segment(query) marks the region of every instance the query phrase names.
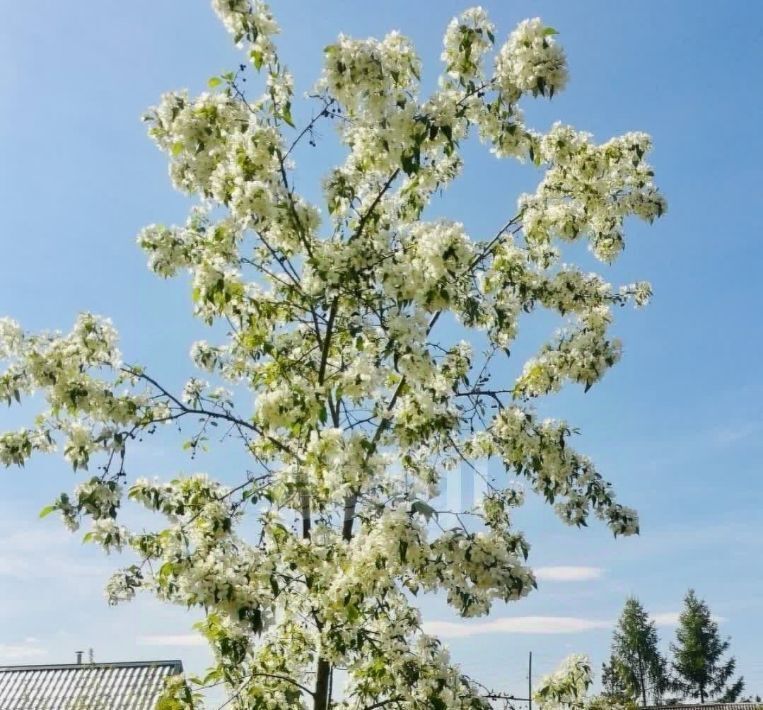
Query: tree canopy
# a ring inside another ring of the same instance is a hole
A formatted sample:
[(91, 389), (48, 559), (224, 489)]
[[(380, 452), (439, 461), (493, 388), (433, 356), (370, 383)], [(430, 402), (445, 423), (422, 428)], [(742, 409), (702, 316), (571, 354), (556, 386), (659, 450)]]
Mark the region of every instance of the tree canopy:
[(603, 673), (604, 683), (611, 695), (624, 694), (646, 706), (648, 697), (654, 705), (659, 703), (668, 685), (667, 664), (659, 650), (659, 641), (655, 623), (649, 619), (647, 612), (636, 598), (630, 597), (626, 602), (613, 634), (612, 652), (609, 664), (604, 666)]
[[(573, 382), (590, 389), (620, 359), (622, 345), (610, 334), (615, 307), (646, 304), (652, 290), (646, 282), (612, 286), (603, 276), (565, 261), (568, 245), (584, 241), (602, 264), (614, 262), (625, 244), (624, 223), (631, 215), (650, 222), (666, 210), (646, 157), (652, 144), (645, 133), (629, 133), (598, 144), (591, 135), (559, 123), (542, 133), (525, 124), (522, 103), (554, 96), (567, 85), (567, 63), (554, 29), (536, 18), (522, 22), (501, 44), (484, 10), (470, 8), (445, 29), (441, 80), (431, 95), (420, 95), (421, 62), (409, 39), (394, 31), (380, 40), (341, 37), (326, 49), (321, 73), (313, 92), (313, 119), (295, 128), (293, 81), (274, 44), (278, 26), (269, 8), (258, 0), (213, 0), (214, 9), (247, 59), (238, 70), (209, 79), (209, 92), (168, 92), (145, 116), (150, 137), (167, 156), (173, 186), (196, 201), (185, 225), (150, 224), (137, 236), (152, 271), (164, 278), (189, 273), (194, 311), (216, 342), (193, 342), (189, 356), (200, 372), (179, 392), (160, 382), (149, 366), (124, 358), (110, 320), (85, 312), (67, 333), (28, 333), (12, 319), (0, 320), (0, 399), (44, 404), (29, 427), (0, 434), (0, 463), (21, 466), (35, 453), (59, 450), (83, 480), (42, 512), (58, 512), (72, 531), (86, 525), (85, 539), (107, 550), (127, 550), (135, 559), (108, 582), (107, 593), (114, 604), (144, 590), (166, 601), (204, 611), (199, 628), (214, 652), (214, 665), (199, 685), (225, 684), (234, 708), (442, 709), (488, 708), (479, 680), (465, 677), (437, 639), (425, 633), (414, 596), (437, 591), (464, 618), (488, 614), (495, 602), (519, 600), (535, 587), (525, 536), (511, 522), (526, 490), (548, 501), (565, 523), (580, 527), (595, 515), (620, 536), (638, 532), (637, 514), (621, 504), (590, 459), (573, 449), (570, 423), (538, 417), (533, 403)], [(524, 161), (542, 174), (535, 192), (519, 195), (515, 208), (497, 204), (495, 231), (471, 236), (462, 222), (432, 217), (427, 209), (462, 172), (461, 149), (474, 135), (498, 158)], [(194, 432), (182, 445), (192, 453), (209, 443), (215, 426), (225, 446), (248, 456), (250, 468), (156, 477), (133, 475), (129, 454), (137, 440), (180, 423)], [(345, 156), (322, 180), (323, 208), (306, 200), (295, 188), (296, 161), (313, 138), (316, 124), (333, 122)], [(518, 335), (520, 318), (543, 309), (559, 316), (561, 328), (509, 378), (505, 365)], [(438, 492), (460, 465), (484, 477), (487, 494), (468, 511), (437, 508)], [(174, 678), (164, 707), (194, 707), (194, 685)], [(156, 514), (151, 529), (128, 524), (125, 498)], [(254, 72), (262, 78), (262, 95), (250, 97), (243, 79)], [(504, 472), (485, 476), (475, 464), (497, 460)], [(344, 677), (341, 697), (332, 680), (338, 668)]]
[(701, 703), (711, 699), (723, 702), (734, 702), (740, 695), (744, 687), (743, 678), (733, 679), (736, 668), (736, 658), (722, 659), (729, 647), (730, 641), (721, 638), (718, 625), (712, 617), (708, 604), (697, 597), (694, 590), (689, 590), (684, 600), (684, 607), (679, 618), (679, 623), (676, 633), (676, 641), (671, 647), (674, 655), (673, 666), (675, 688), (685, 696), (699, 699)]

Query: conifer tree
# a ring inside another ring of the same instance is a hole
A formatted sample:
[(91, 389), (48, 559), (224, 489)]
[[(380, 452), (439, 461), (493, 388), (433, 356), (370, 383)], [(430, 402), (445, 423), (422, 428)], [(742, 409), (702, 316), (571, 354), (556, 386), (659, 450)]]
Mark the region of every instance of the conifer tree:
[(666, 663), (658, 647), (659, 641), (655, 624), (637, 599), (631, 596), (626, 602), (613, 635), (612, 652), (609, 667), (605, 664), (603, 670), (603, 680), (607, 689), (615, 694), (624, 694), (646, 706), (648, 698), (658, 703), (667, 685)]
[(730, 645), (729, 640), (722, 639), (719, 633), (718, 625), (713, 619), (708, 605), (697, 597), (694, 590), (689, 590), (684, 601), (684, 608), (679, 618), (679, 624), (676, 634), (676, 643), (670, 646), (675, 658), (672, 665), (675, 676), (673, 684), (676, 690), (691, 698), (698, 698), (702, 704), (710, 698), (725, 702), (733, 702), (738, 698), (744, 687), (743, 677), (733, 680), (736, 668), (736, 660), (733, 656), (724, 662), (723, 657)]

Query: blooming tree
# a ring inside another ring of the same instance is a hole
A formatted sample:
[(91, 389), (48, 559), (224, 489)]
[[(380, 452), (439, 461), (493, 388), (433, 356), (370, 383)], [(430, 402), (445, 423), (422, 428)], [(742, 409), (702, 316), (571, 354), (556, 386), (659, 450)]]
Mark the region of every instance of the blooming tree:
[(579, 654), (573, 654), (564, 660), (558, 669), (553, 673), (542, 678), (533, 696), (544, 710), (582, 710), (587, 707), (587, 692), (593, 682), (592, 671), (590, 661), (586, 656)]
[(636, 705), (631, 699), (607, 696), (587, 696), (588, 691), (593, 682), (593, 677), (590, 661), (586, 655), (574, 654), (564, 660), (555, 672), (542, 678), (533, 696), (542, 710), (636, 710)]
[[(68, 334), (29, 334), (11, 320), (0, 320), (0, 396), (10, 404), (39, 392), (46, 404), (32, 426), (0, 435), (0, 462), (21, 467), (33, 453), (60, 449), (74, 469), (93, 472), (42, 512), (58, 511), (72, 531), (87, 523), (86, 538), (108, 550), (132, 549), (137, 561), (113, 575), (106, 588), (113, 603), (146, 589), (165, 601), (204, 610), (200, 626), (216, 658), (204, 682), (224, 684), (240, 708), (487, 708), (480, 685), (460, 672), (436, 638), (423, 633), (414, 595), (440, 591), (464, 618), (487, 614), (494, 602), (520, 599), (535, 587), (524, 536), (512, 525), (512, 510), (523, 503), (521, 485), (546, 499), (566, 523), (579, 526), (595, 515), (619, 535), (637, 532), (636, 513), (621, 505), (589, 459), (572, 449), (570, 424), (537, 418), (532, 402), (573, 382), (592, 387), (620, 357), (620, 343), (609, 334), (614, 307), (649, 300), (648, 283), (618, 287), (561, 259), (564, 244), (586, 240), (595, 258), (610, 264), (622, 250), (627, 216), (651, 221), (666, 209), (645, 159), (651, 139), (633, 132), (598, 145), (591, 136), (559, 123), (543, 134), (526, 126), (520, 106), (526, 99), (555, 96), (567, 83), (566, 59), (552, 29), (536, 18), (521, 23), (499, 47), (484, 9), (469, 9), (446, 28), (441, 79), (430, 97), (420, 95), (420, 61), (409, 39), (394, 31), (381, 40), (341, 37), (325, 50), (324, 67), (313, 94), (314, 118), (300, 130), (293, 127), (293, 82), (272, 41), (279, 27), (261, 0), (213, 0), (214, 9), (252, 66), (209, 80), (210, 90), (194, 98), (184, 91), (168, 93), (145, 117), (151, 138), (168, 157), (173, 185), (198, 201), (184, 226), (149, 225), (137, 239), (160, 277), (191, 274), (195, 315), (225, 338), (191, 345), (191, 360), (205, 374), (174, 393), (144, 366), (124, 361), (110, 321), (84, 313)], [(460, 222), (429, 218), (426, 208), (462, 171), (460, 149), (474, 133), (497, 158), (527, 161), (544, 171), (535, 193), (522, 195), (492, 234), (471, 236)], [(251, 460), (251, 470), (237, 481), (201, 473), (164, 480), (128, 477), (125, 460), (136, 439), (180, 420), (195, 427), (185, 446), (197, 450), (210, 426), (225, 427), (227, 445), (240, 447)], [(295, 191), (295, 155), (319, 122), (334, 122), (346, 156), (323, 179), (324, 210)], [(510, 381), (492, 363), (509, 356), (521, 316), (542, 308), (560, 315), (564, 325)], [(438, 492), (455, 469), (489, 459), (500, 461), (508, 475), (486, 479), (487, 494), (472, 510), (436, 510)], [(125, 497), (160, 515), (156, 529), (129, 527), (121, 513)], [(188, 682), (173, 681), (165, 707), (192, 707), (196, 700)], [(243, 73), (261, 74), (265, 90), (259, 98), (244, 95)], [(459, 335), (479, 330), (487, 348), (477, 353)], [(331, 691), (335, 668), (342, 670), (343, 692)]]

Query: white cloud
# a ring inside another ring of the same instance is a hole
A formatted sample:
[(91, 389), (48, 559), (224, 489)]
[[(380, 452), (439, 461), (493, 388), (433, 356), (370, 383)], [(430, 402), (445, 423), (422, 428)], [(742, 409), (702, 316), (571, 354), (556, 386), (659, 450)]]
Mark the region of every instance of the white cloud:
[(145, 646), (181, 646), (185, 647), (194, 646), (205, 646), (207, 642), (204, 637), (198, 634), (171, 634), (167, 635), (147, 635), (138, 637), (138, 644)]
[[(549, 616), (519, 616), (498, 618), (482, 622), (459, 622), (440, 620), (425, 622), (423, 626), (426, 632), (445, 638), (460, 638), (492, 634), (555, 635), (584, 633), (588, 631), (613, 628), (615, 621), (611, 619), (595, 619), (583, 617)], [(658, 627), (675, 627), (678, 623), (680, 612), (662, 612), (649, 615)], [(725, 621), (724, 617), (714, 615), (713, 619), (718, 623)]]
[(612, 628), (613, 622), (609, 620), (601, 620), (576, 617), (534, 616), (521, 616), (498, 618), (484, 622), (472, 623), (441, 621), (425, 622), (423, 626), (426, 632), (446, 638), (455, 638), (489, 634), (569, 634), (580, 633), (592, 630)]
[(680, 612), (664, 612), (651, 615), (651, 618), (657, 626), (664, 627), (677, 626)]
[[(651, 618), (658, 627), (673, 627), (678, 625), (679, 621), (680, 612), (677, 611), (673, 612), (664, 612), (651, 615)], [(716, 623), (720, 623), (726, 620), (725, 617), (714, 615), (711, 617)]]
[(547, 566), (545, 567), (539, 567), (534, 569), (534, 574), (539, 581), (558, 582), (577, 582), (597, 580), (601, 578), (603, 574), (603, 569), (599, 567), (587, 566)]
[(30, 638), (21, 643), (13, 644), (0, 644), (0, 663), (12, 664), (18, 662), (28, 662), (32, 659), (43, 657), (47, 655), (47, 651), (41, 647), (36, 639)]

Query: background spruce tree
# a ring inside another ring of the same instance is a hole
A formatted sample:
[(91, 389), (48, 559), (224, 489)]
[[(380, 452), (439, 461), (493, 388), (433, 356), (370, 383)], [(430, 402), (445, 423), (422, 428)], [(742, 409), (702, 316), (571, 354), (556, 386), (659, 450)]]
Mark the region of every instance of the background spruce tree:
[(729, 639), (721, 639), (717, 623), (712, 618), (708, 605), (697, 597), (694, 590), (689, 590), (684, 600), (684, 608), (679, 618), (675, 644), (671, 644), (671, 649), (674, 655), (673, 666), (674, 677), (673, 684), (676, 690), (691, 698), (698, 698), (703, 704), (708, 698), (726, 702), (733, 702), (738, 698), (744, 687), (744, 682), (742, 676), (732, 682), (736, 667), (736, 660), (732, 657), (724, 662), (722, 658), (730, 646)]
[(645, 707), (649, 699), (658, 704), (668, 686), (667, 664), (658, 647), (659, 642), (656, 627), (639, 601), (632, 597), (627, 599), (613, 634), (610, 663), (603, 666), (603, 682), (608, 694), (619, 696), (625, 695)]

